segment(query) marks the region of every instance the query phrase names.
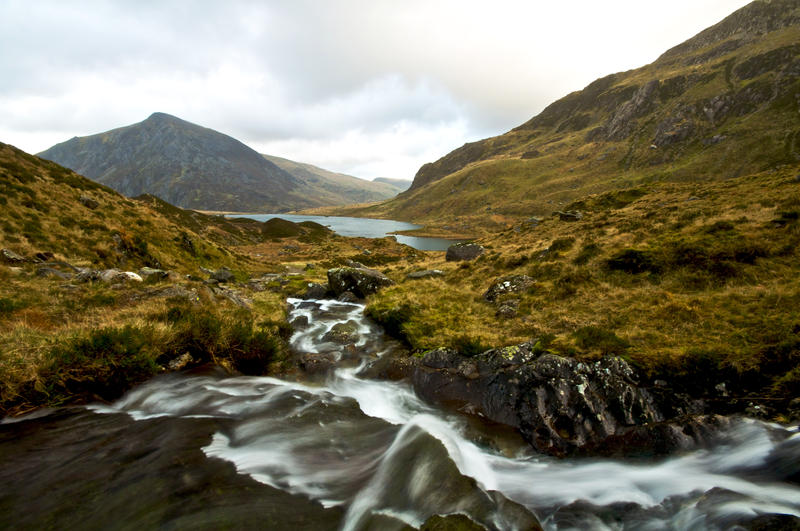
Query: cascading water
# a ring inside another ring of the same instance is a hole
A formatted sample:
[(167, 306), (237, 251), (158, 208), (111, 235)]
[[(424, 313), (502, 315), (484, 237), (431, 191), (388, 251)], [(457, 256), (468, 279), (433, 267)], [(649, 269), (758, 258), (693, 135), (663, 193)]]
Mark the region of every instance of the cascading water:
[[(420, 525), (433, 514), (463, 513), (491, 529), (525, 529), (535, 524), (534, 514), (546, 529), (728, 529), (762, 514), (800, 515), (800, 433), (796, 430), (744, 419), (720, 436), (718, 446), (656, 461), (558, 459), (536, 454), (504, 430), (476, 427), (473, 419), (442, 411), (419, 400), (407, 384), (359, 378), (360, 369), (393, 346), (385, 342), (380, 330), (362, 317), (362, 305), (335, 302), (290, 300), (292, 318), (304, 317), (305, 327), (293, 335), (290, 346), (298, 352), (325, 353), (344, 362), (323, 381), (312, 383), (265, 377), (235, 377), (219, 374), (162, 376), (134, 390), (111, 406), (90, 406), (91, 416), (119, 418), (122, 412), (141, 426), (155, 422), (203, 423), (210, 432), (200, 447), (210, 463), (219, 459), (233, 464), (240, 476), (323, 506), (318, 520), (305, 522), (312, 527), (323, 527), (323, 521), (343, 529), (389, 529)], [(354, 322), (359, 339), (346, 347), (324, 339), (335, 323)], [(77, 445), (75, 452), (97, 451), (98, 446)], [(35, 420), (2, 426), (7, 431)], [(103, 497), (104, 484), (97, 484), (97, 496)], [(292, 527), (284, 521), (271, 527)]]

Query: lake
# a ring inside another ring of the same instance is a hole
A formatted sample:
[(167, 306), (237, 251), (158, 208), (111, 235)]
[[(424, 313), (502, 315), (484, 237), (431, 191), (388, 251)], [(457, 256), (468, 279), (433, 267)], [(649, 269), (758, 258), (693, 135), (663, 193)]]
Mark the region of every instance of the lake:
[(419, 250), (430, 251), (444, 251), (451, 245), (463, 240), (440, 238), (396, 235), (392, 232), (419, 229), (420, 225), (399, 221), (378, 219), (332, 216), (299, 215), (289, 214), (239, 214), (226, 217), (240, 217), (258, 220), (263, 222), (276, 217), (296, 223), (311, 221), (326, 226), (341, 236), (354, 237), (380, 238), (391, 235), (395, 237), (398, 242)]

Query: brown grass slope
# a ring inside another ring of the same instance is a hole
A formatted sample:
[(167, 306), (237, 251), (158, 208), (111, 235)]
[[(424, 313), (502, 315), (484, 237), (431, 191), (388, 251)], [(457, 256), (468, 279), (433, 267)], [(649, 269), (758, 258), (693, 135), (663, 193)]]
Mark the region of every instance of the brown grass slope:
[[(442, 256), (389, 272), (398, 284), (372, 297), (366, 312), (419, 351), (446, 345), (471, 355), (489, 348), (533, 340), (541, 351), (593, 360), (605, 355), (621, 355), (639, 367), (651, 382), (662, 380), (675, 389), (720, 402), (722, 409), (742, 410), (752, 402), (779, 411), (800, 394), (800, 278), (797, 274), (800, 223), (800, 176), (787, 168), (721, 181), (697, 183), (654, 183), (627, 190), (589, 196), (568, 206), (586, 213), (582, 221), (568, 222), (553, 216), (538, 222), (523, 222), (502, 233), (479, 239), (488, 252), (473, 262), (445, 262)], [(503, 294), (492, 303), (483, 296), (494, 282), (509, 275), (528, 275), (534, 284), (520, 292)], [(406, 279), (407, 272), (423, 269), (441, 269), (445, 276), (421, 280)], [(517, 306), (513, 315), (499, 311), (505, 301)]]
[(653, 182), (698, 182), (725, 179), (800, 162), (800, 3), (796, 0), (755, 1), (692, 39), (666, 52), (656, 62), (635, 70), (610, 75), (551, 104), (537, 116), (508, 133), (466, 145), (419, 169), (411, 189), (389, 203), (341, 211), (358, 215), (413, 220), (465, 232), (497, 228), (522, 216), (549, 214), (581, 196)]

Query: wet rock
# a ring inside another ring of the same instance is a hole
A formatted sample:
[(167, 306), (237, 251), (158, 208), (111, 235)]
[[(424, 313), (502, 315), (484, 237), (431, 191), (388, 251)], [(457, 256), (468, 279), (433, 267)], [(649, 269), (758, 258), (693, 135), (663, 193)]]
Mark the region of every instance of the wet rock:
[(595, 445), (612, 435), (623, 433), (626, 428), (665, 420), (657, 399), (645, 389), (638, 386), (635, 372), (624, 360), (611, 357), (592, 363), (587, 363), (551, 354), (539, 355), (529, 341), (513, 347), (491, 350), (469, 360), (476, 364), (473, 370), (463, 365), (467, 359), (448, 349), (437, 349), (426, 354), (412, 374), (412, 383), (418, 394), (429, 401), (460, 407), (467, 406), (477, 414), (518, 429), (525, 439), (537, 450), (557, 455), (567, 455), (587, 446)]
[(4, 263), (13, 265), (22, 264), (29, 260), (16, 253), (8, 249), (0, 249), (0, 258)]
[(434, 515), (427, 519), (420, 528), (420, 531), (485, 531), (485, 527), (475, 522), (465, 515), (459, 514), (453, 514), (445, 516)]
[(54, 277), (66, 280), (71, 279), (72, 275), (68, 273), (58, 270), (54, 268), (44, 266), (46, 267), (39, 267), (36, 272), (36, 275), (40, 277)]
[(342, 267), (327, 270), (328, 284), (334, 295), (338, 296), (347, 291), (351, 292), (356, 296), (360, 298), (365, 298), (369, 295), (375, 293), (384, 287), (395, 285), (393, 281), (378, 271), (366, 268), (350, 267)]
[(306, 291), (303, 297), (305, 299), (317, 300), (325, 298), (328, 292), (328, 286), (324, 284), (316, 283), (308, 283)]
[(355, 303), (359, 302), (359, 298), (355, 296), (352, 292), (346, 291), (337, 297), (337, 301), (347, 303)]
[(210, 278), (217, 281), (217, 282), (224, 283), (232, 281), (234, 278), (234, 274), (228, 267), (223, 267), (211, 273)]
[(169, 361), (167, 368), (172, 371), (176, 371), (184, 369), (195, 361), (190, 353), (187, 352), (182, 355), (176, 358)]
[(328, 341), (341, 344), (348, 344), (357, 342), (359, 338), (359, 330), (358, 323), (352, 319), (344, 323), (337, 323), (322, 337), (323, 341)]
[(486, 301), (494, 302), (503, 295), (523, 292), (535, 284), (534, 279), (526, 275), (508, 275), (495, 280), (490, 286), (483, 296)]
[(425, 270), (423, 271), (419, 271), (410, 273), (406, 275), (406, 279), (418, 279), (438, 277), (445, 275), (441, 270)]
[(459, 243), (449, 246), (446, 252), (446, 256), (445, 257), (446, 261), (469, 261), (477, 258), (483, 254), (485, 250), (482, 246), (475, 243), (468, 243)]
[(79, 202), (87, 208), (93, 210), (99, 207), (99, 202), (92, 198), (86, 195), (80, 195)]
[(308, 327), (310, 323), (309, 318), (304, 315), (300, 315), (291, 321), (290, 324), (294, 330), (299, 330), (304, 329)]
[(583, 217), (583, 213), (579, 211), (556, 211), (552, 214), (555, 216), (558, 216), (561, 221), (565, 221), (569, 222), (580, 221)]
[(330, 372), (335, 368), (336, 360), (334, 353), (328, 352), (324, 353), (305, 353), (299, 356), (298, 366), (308, 374), (326, 374)]

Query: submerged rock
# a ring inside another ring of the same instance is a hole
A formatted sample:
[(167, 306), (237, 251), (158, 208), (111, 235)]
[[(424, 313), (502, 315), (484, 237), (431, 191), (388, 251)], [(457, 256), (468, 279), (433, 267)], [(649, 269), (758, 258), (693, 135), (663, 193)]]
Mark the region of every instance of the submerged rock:
[(394, 285), (393, 281), (380, 272), (375, 270), (361, 267), (341, 267), (328, 270), (327, 274), (329, 286), (334, 295), (338, 296), (345, 292), (349, 291), (359, 298), (364, 298), (380, 290), (381, 288)]

